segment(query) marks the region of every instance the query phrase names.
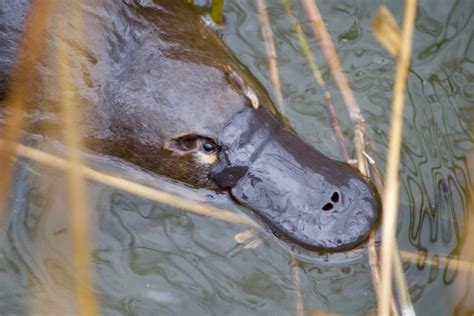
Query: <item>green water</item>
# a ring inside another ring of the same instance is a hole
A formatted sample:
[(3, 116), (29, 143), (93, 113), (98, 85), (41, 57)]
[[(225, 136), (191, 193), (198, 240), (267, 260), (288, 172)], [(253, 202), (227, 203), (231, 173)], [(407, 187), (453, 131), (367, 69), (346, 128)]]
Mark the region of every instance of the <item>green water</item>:
[[(247, 228), (159, 205), (99, 184), (90, 183), (90, 204), (94, 211), (94, 257), (97, 289), (104, 315), (295, 315), (295, 289), (290, 265), (292, 252), (297, 257), (302, 299), (305, 310), (319, 310), (348, 315), (365, 315), (377, 306), (365, 250), (332, 255), (313, 253), (292, 247), (263, 231), (264, 243), (256, 249), (246, 249), (234, 240), (234, 235)], [(466, 205), (473, 178), (467, 171), (466, 153), (472, 148), (473, 140), (469, 131), (474, 99), (474, 1), (427, 1), (419, 2), (405, 114), (400, 176), (401, 190), (398, 238), (400, 250), (426, 255), (417, 264), (406, 262), (404, 266), (411, 297), (417, 315), (447, 315), (474, 306), (470, 291), (473, 281), (468, 274), (457, 273), (450, 261), (437, 267), (426, 265), (424, 259), (436, 260), (440, 256), (455, 256), (465, 236)], [(67, 222), (65, 185), (61, 174), (20, 161), (0, 255), (0, 309), (2, 315), (41, 314), (67, 314), (76, 312), (73, 296), (71, 260)], [(344, 69), (366, 120), (368, 134), (374, 142), (377, 162), (383, 173), (387, 146), (395, 62), (373, 39), (370, 22), (382, 1), (317, 1), (333, 39)], [(291, 20), (280, 1), (267, 1), (276, 43), (286, 112), (292, 126), (302, 138), (330, 156), (342, 159), (327, 117), (322, 90), (316, 85), (292, 28)], [(224, 10), (226, 23), (219, 31), (227, 45), (273, 95), (269, 78), (265, 48), (260, 33), (255, 3), (251, 1), (226, 1)], [(248, 214), (226, 198), (209, 191), (193, 191), (106, 158), (90, 157), (91, 161), (112, 173), (197, 199), (205, 199), (211, 203), (244, 214)], [(351, 121), (298, 1), (292, 1), (296, 17), (301, 22), (333, 97), (338, 117), (349, 149), (353, 152)], [(399, 21), (402, 13), (402, 1), (385, 3)]]

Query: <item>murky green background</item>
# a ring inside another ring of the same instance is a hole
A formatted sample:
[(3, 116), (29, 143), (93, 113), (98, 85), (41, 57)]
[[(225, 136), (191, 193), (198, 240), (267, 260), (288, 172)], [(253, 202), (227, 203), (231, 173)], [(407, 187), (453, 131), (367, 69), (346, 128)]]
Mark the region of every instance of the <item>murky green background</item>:
[[(266, 241), (256, 249), (244, 249), (233, 237), (247, 228), (167, 207), (94, 183), (90, 183), (90, 204), (93, 210), (94, 255), (97, 289), (105, 315), (283, 315), (295, 313), (295, 289), (291, 272), (291, 251), (297, 258), (303, 303), (306, 310), (319, 310), (350, 315), (365, 315), (376, 305), (365, 249), (330, 255), (307, 252), (284, 243), (268, 233), (260, 232)], [(446, 315), (474, 303), (469, 297), (470, 276), (455, 272), (456, 266), (449, 261), (436, 268), (426, 264), (427, 259), (437, 262), (440, 256), (456, 256), (466, 232), (464, 224), (468, 215), (464, 210), (473, 181), (467, 170), (466, 154), (472, 147), (473, 140), (469, 130), (474, 100), (474, 1), (425, 0), (419, 3), (405, 115), (400, 177), (401, 189), (398, 241), (401, 250), (424, 255), (417, 263), (406, 262), (404, 266), (412, 300), (418, 315)], [(21, 159), (18, 165), (10, 208), (1, 242), (0, 263), (0, 310), (2, 315), (41, 314), (67, 314), (76, 312), (73, 296), (70, 239), (67, 224), (65, 182), (60, 173)], [(387, 145), (395, 61), (374, 40), (369, 22), (382, 1), (318, 1), (349, 81), (366, 119), (368, 133), (375, 145), (376, 159), (383, 173)], [(291, 124), (301, 137), (332, 157), (341, 158), (326, 113), (322, 91), (315, 83), (292, 28), (292, 23), (280, 1), (267, 1), (276, 43), (285, 105)], [(229, 1), (225, 5), (226, 26), (218, 30), (230, 48), (271, 93), (265, 48), (259, 30), (259, 22), (254, 1)], [(102, 157), (89, 157), (92, 164), (100, 169), (137, 181), (246, 214), (246, 210), (234, 205), (224, 196), (208, 191), (193, 191), (141, 171), (129, 165)], [(293, 0), (294, 14), (302, 24), (331, 91), (348, 147), (353, 151), (351, 122), (299, 2)], [(399, 21), (402, 13), (402, 0), (385, 3)], [(42, 138), (31, 138), (31, 142), (43, 143)]]

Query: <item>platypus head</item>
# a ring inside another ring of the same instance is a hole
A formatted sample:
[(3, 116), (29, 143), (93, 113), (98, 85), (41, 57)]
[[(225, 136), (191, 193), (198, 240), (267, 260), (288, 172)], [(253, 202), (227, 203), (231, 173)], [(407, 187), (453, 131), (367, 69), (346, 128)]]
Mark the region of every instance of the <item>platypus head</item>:
[[(129, 68), (119, 91), (128, 91), (121, 98), (114, 111), (114, 141), (124, 139), (125, 143), (112, 145), (111, 154), (121, 156), (147, 169), (194, 186), (228, 191), (236, 201), (252, 210), (277, 233), (306, 248), (333, 251), (345, 250), (357, 245), (365, 239), (378, 219), (379, 207), (377, 195), (373, 188), (358, 172), (348, 165), (329, 158), (301, 140), (293, 131), (285, 128), (266, 104), (267, 100), (248, 86), (242, 86), (243, 79), (234, 84), (235, 74), (231, 75), (219, 68), (173, 60), (161, 57), (160, 69), (170, 74), (164, 78), (157, 77), (143, 85), (143, 72), (135, 73)], [(160, 104), (155, 103), (144, 94), (134, 94), (135, 84), (137, 89), (147, 86)], [(118, 153), (122, 147), (125, 155)]]

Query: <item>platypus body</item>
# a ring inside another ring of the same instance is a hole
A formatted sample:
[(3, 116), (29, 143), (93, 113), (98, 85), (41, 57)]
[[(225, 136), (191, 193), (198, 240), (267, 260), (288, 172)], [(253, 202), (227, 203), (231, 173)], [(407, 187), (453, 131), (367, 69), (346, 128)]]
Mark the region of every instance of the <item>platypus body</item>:
[[(260, 86), (233, 57), (211, 29), (206, 26), (198, 10), (190, 4), (176, 0), (145, 1), (137, 0), (85, 0), (81, 1), (58, 1), (48, 19), (49, 26), (45, 54), (37, 68), (38, 84), (32, 95), (27, 117), (27, 129), (53, 137), (61, 138), (60, 99), (57, 51), (62, 44), (69, 60), (81, 116), (80, 121), (82, 143), (88, 150), (121, 158), (148, 170), (192, 186), (227, 191), (240, 203), (255, 212), (274, 232), (306, 248), (333, 251), (345, 250), (361, 244), (378, 220), (379, 206), (377, 194), (366, 180), (348, 165), (331, 159), (303, 142), (290, 130), (283, 127), (281, 118)], [(2, 0), (0, 7), (0, 64), (0, 94), (5, 98), (18, 47), (31, 5), (31, 1), (21, 0), (12, 4)], [(80, 19), (70, 18), (74, 7)]]

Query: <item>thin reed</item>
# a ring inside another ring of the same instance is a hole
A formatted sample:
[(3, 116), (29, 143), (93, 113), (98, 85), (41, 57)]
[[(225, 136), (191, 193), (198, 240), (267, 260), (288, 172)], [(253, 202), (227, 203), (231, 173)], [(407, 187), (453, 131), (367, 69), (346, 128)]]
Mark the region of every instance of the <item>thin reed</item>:
[[(344, 98), (347, 109), (351, 116), (354, 126), (354, 144), (359, 170), (364, 176), (369, 176), (366, 160), (371, 159), (365, 152), (365, 121), (358, 105), (343, 72), (333, 44), (323, 22), (316, 3), (302, 1), (307, 10), (308, 17), (312, 23), (313, 31), (315, 35), (320, 40), (327, 62), (331, 60), (330, 67), (333, 76), (343, 78), (343, 82), (338, 85)], [(380, 274), (378, 266), (379, 261), (375, 247), (375, 234), (371, 233), (369, 237), (368, 248), (368, 258), (371, 269), (373, 285), (378, 301), (380, 297)], [(392, 304), (392, 315), (398, 315), (395, 304)], [(377, 183), (382, 183), (382, 181), (377, 179)], [(342, 142), (340, 142), (342, 146), (346, 145)], [(380, 189), (381, 185), (377, 187)], [(376, 166), (374, 169), (377, 170)]]
[(211, 11), (211, 16), (214, 22), (215, 23), (219, 25), (224, 24), (223, 9), (224, 0), (212, 0)]
[(392, 297), (392, 284), (393, 250), (395, 247), (396, 228), (398, 211), (399, 181), (398, 173), (399, 169), (400, 151), (403, 123), (403, 116), (404, 102), (406, 91), (406, 83), (408, 76), (408, 69), (410, 64), (413, 32), (416, 10), (416, 0), (405, 0), (405, 6), (404, 19), (402, 29), (402, 39), (397, 64), (394, 89), (392, 103), (392, 112), (388, 151), (388, 157), (386, 165), (385, 180), (385, 186), (383, 196), (384, 215), (382, 221), (381, 272), (381, 298), (378, 313), (378, 315), (388, 315)]
[[(291, 5), (288, 1), (284, 1), (285, 8), (291, 18), (301, 46), (312, 71), (313, 75), (320, 86), (324, 91), (325, 98), (331, 124), (346, 160), (349, 161), (349, 156), (332, 102), (332, 98), (330, 93), (326, 87), (318, 66), (315, 61), (305, 37), (297, 20), (293, 17)], [(368, 176), (367, 160), (372, 160), (365, 152), (365, 129), (363, 117), (346, 80), (346, 86), (343, 85), (342, 89), (347, 89), (344, 93), (347, 99), (351, 100), (352, 104), (347, 106), (355, 125), (355, 145), (359, 164), (359, 169), (362, 174)], [(276, 62), (276, 52), (265, 6), (265, 2), (258, 3), (259, 9), (259, 15), (262, 25), (262, 29), (266, 28), (266, 32), (271, 32), (264, 37), (269, 59), (270, 71), (272, 75), (273, 87), (277, 94), (281, 95), (278, 68)], [(332, 66), (333, 76), (337, 76), (333, 72), (339, 72), (338, 76), (345, 78), (327, 30), (318, 30), (315, 28), (324, 28), (324, 24), (316, 23), (313, 29), (316, 35), (329, 48), (324, 51), (328, 61), (332, 60), (334, 65)], [(375, 248), (374, 235), (371, 233), (369, 245), (369, 259), (372, 270), (375, 291), (380, 299), (380, 279), (378, 267), (378, 260)], [(404, 310), (412, 310), (412, 306), (409, 298), (408, 292), (401, 267), (401, 262), (397, 253), (395, 257), (397, 269), (397, 277), (399, 290), (402, 294)], [(316, 5), (310, 4), (306, 4), (310, 7), (309, 14), (310, 20), (314, 22), (321, 18)], [(391, 303), (391, 310), (393, 315), (398, 315), (396, 307), (393, 301)], [(300, 284), (298, 280), (294, 275), (293, 280), (296, 285)], [(379, 175), (378, 170), (374, 165), (375, 175)], [(298, 301), (297, 299), (297, 313), (300, 312)], [(377, 183), (381, 183), (381, 179), (377, 179)], [(297, 287), (297, 298), (299, 292)], [(275, 63), (270, 62), (275, 59)]]
[[(449, 267), (456, 270), (463, 271), (469, 271), (474, 268), (474, 257), (465, 256), (465, 259), (458, 258), (445, 256), (437, 254), (436, 260), (430, 259), (423, 255), (418, 254), (405, 251), (400, 251), (401, 258), (405, 261), (423, 265), (427, 265), (438, 268)], [(468, 212), (472, 212), (472, 208), (468, 207)], [(464, 243), (467, 244), (467, 242)]]
[[(257, 224), (235, 213), (211, 206), (191, 201), (169, 193), (165, 192), (137, 183), (110, 175), (90, 168), (83, 165), (80, 168), (82, 174), (89, 179), (132, 194), (157, 202), (174, 207), (180, 208), (194, 213), (200, 215), (214, 218), (233, 223), (247, 226), (257, 228)], [(21, 156), (51, 167), (66, 171), (69, 167), (69, 163), (64, 159), (50, 154), (43, 151), (19, 144), (16, 150), (16, 154)], [(2, 140), (0, 144), (4, 143)]]
[(304, 316), (304, 309), (303, 300), (301, 292), (301, 283), (298, 266), (298, 262), (295, 257), (291, 253), (291, 265), (292, 279), (295, 286), (295, 315), (298, 316)]
[[(361, 173), (368, 176), (367, 160), (368, 156), (365, 152), (366, 143), (365, 138), (365, 125), (363, 116), (342, 70), (336, 51), (324, 24), (318, 8), (316, 4), (307, 0), (301, 0), (304, 7), (312, 24), (314, 33), (320, 39), (322, 51), (325, 55), (334, 79), (340, 90), (349, 112), (354, 123), (354, 142), (359, 169)], [(412, 312), (413, 308), (410, 301), (401, 263), (395, 242), (391, 248), (391, 259), (395, 264), (398, 289), (401, 294), (402, 302), (402, 308), (404, 312)], [(371, 264), (377, 296), (381, 299), (384, 294), (378, 294), (382, 289), (381, 285), (379, 290), (379, 273), (376, 267), (377, 257), (374, 248), (373, 235), (371, 235), (371, 240), (369, 243), (369, 260)], [(392, 300), (392, 294), (389, 292), (390, 301), (384, 312), (387, 314), (390, 307), (392, 314), (397, 314), (396, 308)], [(380, 177), (376, 179), (379, 189), (383, 186)], [(377, 177), (379, 176), (378, 169), (373, 165)]]
[(358, 167), (362, 174), (368, 174), (368, 167), (363, 153), (365, 149), (365, 142), (364, 138), (365, 134), (365, 122), (359, 107), (348, 82), (344, 74), (343, 69), (337, 56), (337, 53), (325, 26), (318, 8), (315, 2), (308, 0), (300, 0), (303, 6), (310, 22), (315, 35), (320, 41), (320, 45), (332, 74), (334, 81), (337, 85), (340, 91), (354, 125), (354, 143), (356, 151), (356, 155), (358, 163)]
[(293, 9), (289, 0), (284, 0), (283, 4), (292, 22), (297, 37), (311, 71), (316, 81), (324, 93), (325, 102), (330, 122), (337, 140), (340, 146), (341, 152), (345, 160), (349, 162), (350, 157), (335, 110), (331, 94), (327, 88), (319, 67), (317, 63), (302, 29), (300, 24), (293, 14)]
[(51, 11), (56, 1), (54, 0), (44, 0), (42, 1), (33, 1), (30, 12), (26, 18), (25, 30), (18, 49), (18, 57), (12, 72), (9, 89), (6, 99), (7, 109), (5, 112), (5, 123), (2, 132), (3, 137), (5, 141), (1, 147), (0, 156), (0, 168), (3, 178), (0, 182), (0, 221), (2, 223), (7, 205), (11, 179), (12, 167), (15, 157), (14, 153), (16, 145), (19, 141), (22, 128), (24, 124), (24, 111), (28, 101), (28, 97), (34, 89), (36, 77), (36, 68), (41, 58), (46, 42), (47, 26)]
[[(64, 32), (57, 41), (58, 86), (61, 92), (61, 108), (63, 116), (64, 130), (64, 140), (67, 150), (66, 154), (69, 167), (66, 171), (68, 187), (69, 215), (69, 226), (72, 236), (73, 262), (75, 274), (74, 279), (76, 298), (78, 302), (79, 311), (81, 315), (99, 315), (99, 304), (93, 288), (94, 275), (92, 262), (89, 218), (90, 210), (88, 203), (86, 184), (81, 168), (83, 161), (81, 151), (80, 131), (78, 125), (80, 113), (76, 110), (79, 108), (78, 99), (74, 93), (76, 89), (72, 83), (71, 62), (67, 54), (65, 41), (60, 39), (65, 37)], [(80, 16), (76, 5), (72, 2), (68, 19), (73, 27), (72, 32), (80, 33), (81, 27)], [(66, 30), (69, 26), (62, 23), (61, 30)], [(80, 38), (83, 34), (78, 34)]]
[[(266, 49), (269, 65), (269, 69), (276, 98), (277, 108), (284, 118), (282, 122), (284, 125), (288, 126), (288, 122), (285, 114), (283, 102), (283, 96), (281, 89), (278, 67), (276, 50), (274, 42), (265, 0), (257, 0), (258, 13), (261, 26), (262, 35)], [(296, 258), (291, 253), (291, 261), (292, 281), (296, 292), (295, 303), (295, 311), (297, 316), (304, 316), (304, 307), (301, 292), (301, 282), (299, 276)]]
[(402, 36), (401, 31), (395, 19), (388, 9), (384, 6), (381, 6), (377, 14), (372, 21), (372, 27), (374, 36), (378, 41), (393, 57), (397, 56), (400, 50), (400, 45)]
[[(267, 53), (270, 74), (276, 100), (276, 106), (284, 118), (286, 117), (283, 102), (283, 97), (282, 93), (278, 67), (277, 62), (277, 55), (276, 51), (269, 19), (265, 0), (257, 0), (258, 15), (260, 20), (262, 36), (263, 38)], [(287, 124), (286, 119), (282, 124)]]

